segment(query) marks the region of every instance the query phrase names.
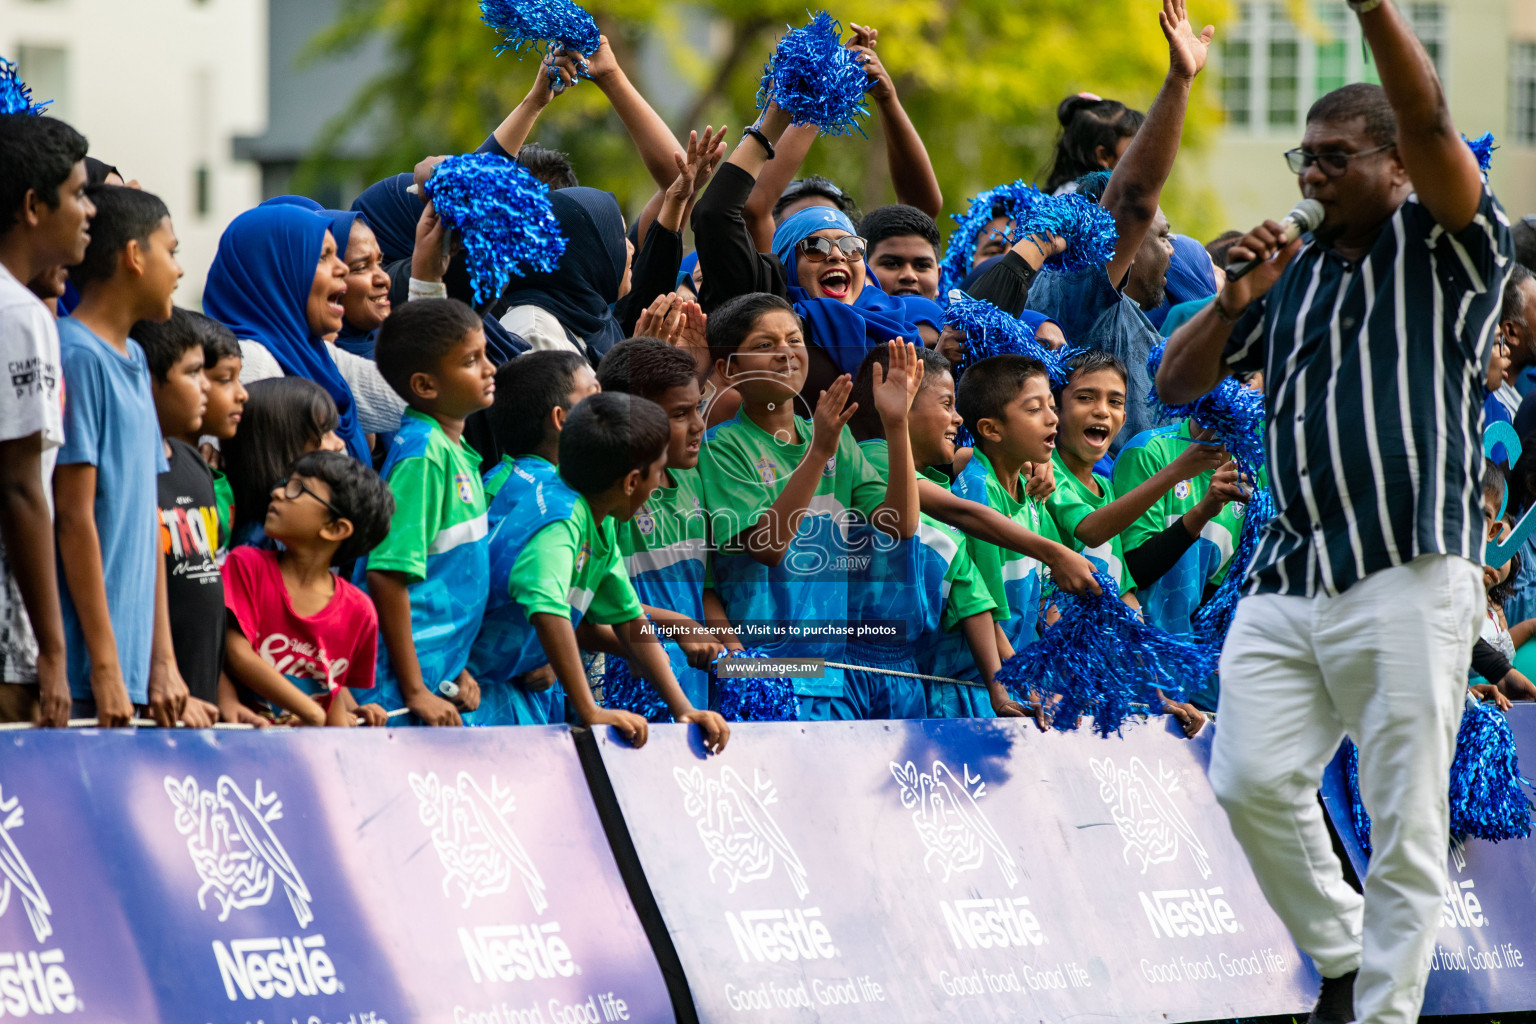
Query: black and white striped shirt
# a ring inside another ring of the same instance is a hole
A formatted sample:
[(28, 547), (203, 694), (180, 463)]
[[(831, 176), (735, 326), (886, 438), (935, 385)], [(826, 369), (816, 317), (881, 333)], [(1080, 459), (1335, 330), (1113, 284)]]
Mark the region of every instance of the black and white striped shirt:
[(1310, 238), (1269, 292), (1243, 315), (1228, 341), (1225, 357), (1234, 370), (1264, 370), (1269, 480), (1278, 513), (1263, 531), (1249, 574), (1248, 594), (1336, 595), (1370, 574), (1431, 553), (1459, 555), (1481, 564), (1483, 537), (1481, 505), (1483, 382), (1514, 247), (1507, 218), (1486, 186), (1474, 222), (1456, 235), (1444, 231), (1414, 195), (1397, 209), (1363, 261), (1349, 261)]

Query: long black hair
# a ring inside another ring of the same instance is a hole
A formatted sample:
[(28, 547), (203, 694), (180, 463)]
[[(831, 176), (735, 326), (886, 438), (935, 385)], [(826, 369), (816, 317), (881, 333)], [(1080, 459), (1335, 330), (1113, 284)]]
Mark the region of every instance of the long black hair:
[(1053, 193), (1062, 185), (1075, 180), (1084, 174), (1104, 169), (1097, 155), (1100, 146), (1113, 154), (1120, 139), (1133, 137), (1145, 119), (1144, 113), (1127, 107), (1119, 101), (1098, 98), (1088, 94), (1075, 94), (1064, 99), (1058, 107), (1057, 115), (1061, 128), (1056, 144), (1051, 167), (1044, 189), (1045, 193)]
[(316, 449), (325, 435), (336, 429), (339, 417), (335, 403), (323, 387), (303, 377), (289, 376), (252, 382), (247, 389), (249, 395), (236, 435), (222, 442), (221, 453), (235, 503), (234, 526), (236, 531), (248, 523), (263, 524), (268, 506), (270, 491), (279, 480), (286, 479), (290, 465), (308, 450)]

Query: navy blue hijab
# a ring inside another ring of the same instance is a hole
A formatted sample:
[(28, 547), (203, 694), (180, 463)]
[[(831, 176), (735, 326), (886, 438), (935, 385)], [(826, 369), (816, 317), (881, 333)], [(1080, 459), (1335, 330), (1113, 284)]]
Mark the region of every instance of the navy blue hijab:
[(291, 204), (261, 206), (241, 214), (224, 231), (204, 285), (204, 311), (230, 328), (238, 338), (257, 341), (271, 353), (287, 375), (302, 376), (324, 387), (336, 404), (339, 415), (337, 433), (353, 457), (371, 465), (365, 434), (359, 426), (352, 392), (322, 340), (311, 333), (305, 312), (330, 221), (323, 216)]
[(626, 336), (610, 309), (618, 299), (628, 259), (624, 222), (617, 200), (612, 194), (590, 187), (572, 187), (549, 192), (550, 203), (568, 244), (554, 273), (537, 273), (512, 281), (496, 307), (503, 310), (522, 305), (534, 305), (554, 315), (570, 334), (583, 338), (599, 358)]
[[(376, 343), (377, 329), (364, 330), (356, 327), (344, 319), (342, 327), (334, 342), (340, 348), (353, 354), (369, 359), (373, 358)], [(356, 223), (361, 220), (366, 226), (367, 221), (357, 212), (321, 209), (319, 213), (329, 221), (332, 234), (336, 241), (340, 258), (345, 262), (351, 233)]]
[(815, 298), (797, 283), (797, 243), (819, 231), (834, 227), (857, 235), (851, 221), (841, 211), (819, 206), (806, 208), (785, 219), (774, 232), (773, 251), (786, 268), (789, 299), (797, 313), (811, 326), (811, 339), (830, 356), (834, 363), (845, 373), (856, 373), (868, 349), (898, 338), (922, 347), (923, 342), (915, 324), (919, 320), (933, 321), (934, 302), (918, 296), (893, 297), (884, 292), (874, 274), (866, 268), (865, 283), (853, 305), (829, 298)]
[[(352, 204), (351, 210), (362, 218), (375, 233), (386, 266), (411, 260), (414, 249), (416, 228), (424, 207), (423, 201), (405, 190), (415, 181), (413, 173), (403, 172), (375, 183), (363, 191)], [(516, 335), (504, 328), (494, 316), (484, 315), (483, 321), (488, 357), (498, 366), (529, 350), (529, 345)], [(456, 263), (444, 279), (450, 295), (474, 306), (467, 276)]]

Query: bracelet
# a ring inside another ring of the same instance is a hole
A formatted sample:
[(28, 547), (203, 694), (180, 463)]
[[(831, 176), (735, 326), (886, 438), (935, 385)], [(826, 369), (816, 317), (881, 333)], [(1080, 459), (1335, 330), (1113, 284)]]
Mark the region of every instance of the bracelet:
[(756, 124), (745, 128), (743, 134), (744, 138), (749, 136), (757, 140), (764, 150), (768, 159), (772, 160), (775, 155), (775, 148), (766, 135)]
[(408, 301), (421, 299), (436, 298), (447, 298), (447, 288), (445, 282), (427, 282), (413, 277), (409, 279), (408, 294)]
[(1230, 317), (1225, 308), (1222, 304), (1218, 295), (1213, 301), (1213, 307), (1218, 320), (1222, 323), (1228, 326), (1236, 325), (1242, 318), (1246, 311), (1246, 307)]
[(1346, 0), (1349, 7), (1358, 15), (1364, 14), (1374, 10), (1382, 5), (1385, 0)]

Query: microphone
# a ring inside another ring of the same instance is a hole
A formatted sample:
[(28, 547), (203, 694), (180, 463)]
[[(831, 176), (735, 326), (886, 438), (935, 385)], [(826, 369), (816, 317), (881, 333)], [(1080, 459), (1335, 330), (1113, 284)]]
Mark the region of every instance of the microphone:
[[(1282, 229), (1284, 244), (1288, 244), (1304, 233), (1315, 230), (1323, 221), (1325, 212), (1321, 204), (1315, 199), (1308, 198), (1300, 201), (1280, 223)], [(1226, 278), (1229, 282), (1240, 279), (1264, 261), (1257, 259), (1251, 259), (1229, 264), (1225, 269)]]

